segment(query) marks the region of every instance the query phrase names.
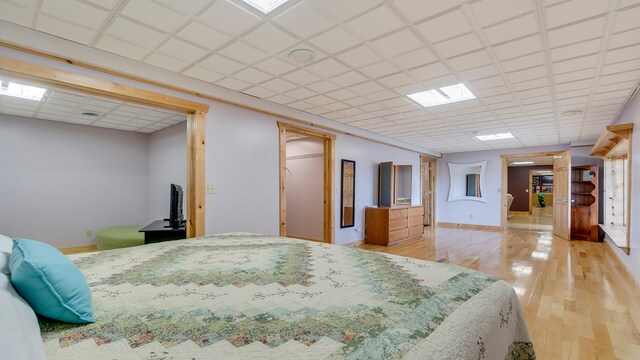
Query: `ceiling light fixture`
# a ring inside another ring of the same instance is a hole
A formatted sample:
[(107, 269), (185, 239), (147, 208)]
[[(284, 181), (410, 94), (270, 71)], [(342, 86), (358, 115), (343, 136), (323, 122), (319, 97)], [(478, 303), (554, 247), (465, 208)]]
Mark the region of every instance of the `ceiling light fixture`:
[(534, 164), (534, 162), (532, 161), (519, 161), (521, 162), (516, 162), (510, 163), (513, 165), (527, 165)]
[(462, 83), (453, 85), (407, 95), (409, 98), (424, 107), (428, 107), (453, 103), (461, 101), (470, 100), (476, 98), (474, 94)]
[(24, 99), (40, 101), (44, 96), (47, 90), (48, 89), (25, 85), (12, 82), (4, 81), (0, 81), (0, 95), (10, 96)]
[(313, 50), (307, 49), (296, 49), (292, 51), (291, 51), (288, 56), (294, 62), (300, 64), (306, 64), (311, 62), (315, 59), (316, 55), (316, 54)]
[(504, 133), (485, 135), (480, 135), (474, 137), (477, 139), (483, 141), (500, 140), (505, 139), (514, 138), (513, 134), (509, 132), (510, 133)]
[(265, 14), (267, 14), (283, 4), (289, 0), (241, 0), (245, 3), (259, 10)]

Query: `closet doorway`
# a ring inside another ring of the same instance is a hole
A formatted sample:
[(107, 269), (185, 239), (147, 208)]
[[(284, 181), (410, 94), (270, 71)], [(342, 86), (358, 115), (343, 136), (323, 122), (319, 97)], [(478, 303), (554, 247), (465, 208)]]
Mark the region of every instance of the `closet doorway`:
[(280, 158), (279, 162), (280, 170), (280, 235), (314, 241), (333, 243), (334, 239), (333, 208), (333, 198), (335, 157), (334, 150), (336, 135), (285, 123), (278, 122), (279, 130)]

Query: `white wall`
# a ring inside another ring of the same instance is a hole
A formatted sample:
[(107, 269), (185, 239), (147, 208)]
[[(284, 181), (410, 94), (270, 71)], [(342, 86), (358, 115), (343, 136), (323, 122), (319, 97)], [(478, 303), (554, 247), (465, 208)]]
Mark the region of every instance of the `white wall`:
[[(502, 160), (500, 155), (549, 151), (562, 151), (569, 150), (570, 146), (557, 146), (535, 147), (486, 151), (445, 154), (437, 163), (436, 200), (436, 218), (437, 222), (460, 224), (495, 226), (501, 226), (501, 197), (502, 175)], [(487, 159), (486, 177), (483, 181), (487, 199), (486, 203), (471, 200), (447, 201), (450, 187), (450, 179), (448, 163), (458, 163), (462, 164), (479, 162)]]
[[(186, 173), (187, 169), (186, 162), (187, 157), (186, 138), (186, 123), (180, 123), (165, 129), (152, 133), (148, 135), (148, 211), (147, 222), (169, 217), (170, 189), (170, 184), (174, 183), (181, 186), (186, 193)], [(186, 216), (186, 196), (184, 200), (183, 208)]]
[(93, 237), (85, 237), (85, 230), (96, 231), (106, 226), (144, 224), (147, 219), (147, 135), (122, 131), (0, 114), (0, 200), (0, 233), (12, 237), (20, 237), (40, 240), (58, 247), (68, 247), (94, 243)]
[[(420, 187), (420, 159), (418, 154), (393, 147), (345, 135), (338, 135), (336, 142), (336, 153), (335, 170), (336, 178), (334, 194), (335, 214), (335, 244), (344, 244), (364, 240), (364, 214), (366, 206), (377, 206), (378, 198), (378, 185), (379, 163), (390, 161), (397, 165), (412, 165), (412, 204), (417, 205), (421, 204)], [(341, 163), (342, 159), (352, 160), (356, 161), (355, 186), (355, 210), (354, 227), (340, 229), (340, 197)]]
[[(197, 97), (97, 71), (10, 49), (0, 47), (0, 55), (96, 78), (157, 92), (210, 105), (206, 125), (206, 184), (215, 184), (217, 193), (206, 195), (206, 234), (236, 231), (243, 231), (275, 235), (279, 233), (279, 134), (277, 122), (283, 119), (242, 108)], [(412, 204), (420, 204), (419, 157), (417, 153), (338, 133), (336, 142), (335, 187), (334, 211), (335, 241), (338, 245), (363, 240), (364, 206), (377, 205), (378, 162), (389, 161), (402, 165), (413, 165)], [(340, 162), (342, 158), (356, 161), (356, 193), (355, 228), (340, 229), (339, 209), (340, 199)], [(156, 209), (162, 210), (162, 194)], [(146, 208), (141, 223), (146, 222)], [(164, 185), (158, 185), (161, 193)]]
[(290, 157), (323, 154), (324, 148), (324, 140), (316, 139), (303, 139), (287, 142), (286, 147), (287, 162), (286, 185), (287, 235), (313, 239), (322, 241), (324, 237), (323, 219), (324, 201), (324, 156), (291, 159)]
[(640, 134), (640, 97), (637, 92), (618, 119), (614, 124), (619, 124), (634, 123), (635, 125), (632, 143), (632, 177), (631, 200), (630, 204), (631, 208), (630, 235), (630, 255), (625, 254), (612, 244), (614, 251), (635, 277), (640, 283)]

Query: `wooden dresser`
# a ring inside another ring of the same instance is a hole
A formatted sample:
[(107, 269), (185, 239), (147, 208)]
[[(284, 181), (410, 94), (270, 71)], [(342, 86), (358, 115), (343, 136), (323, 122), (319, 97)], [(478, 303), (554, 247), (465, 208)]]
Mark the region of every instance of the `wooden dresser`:
[(368, 207), (365, 211), (365, 243), (370, 244), (388, 246), (398, 243), (413, 237), (422, 235), (424, 230), (424, 206), (403, 206), (401, 207)]

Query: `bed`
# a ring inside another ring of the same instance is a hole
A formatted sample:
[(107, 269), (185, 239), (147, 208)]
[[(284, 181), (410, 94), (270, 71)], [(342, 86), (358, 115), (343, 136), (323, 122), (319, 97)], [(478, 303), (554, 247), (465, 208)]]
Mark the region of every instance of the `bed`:
[(71, 256), (72, 260), (86, 276), (92, 292), (97, 323), (85, 325), (69, 324), (39, 319), (47, 359), (402, 359), (534, 359), (535, 355), (515, 292), (512, 287), (500, 279), (461, 267), (354, 249), (287, 238), (243, 233), (233, 233)]

